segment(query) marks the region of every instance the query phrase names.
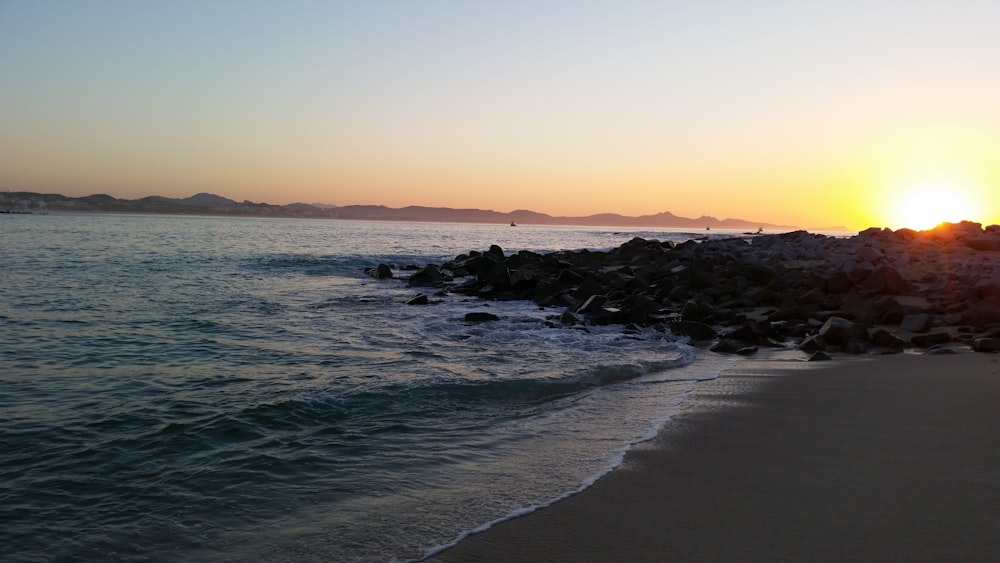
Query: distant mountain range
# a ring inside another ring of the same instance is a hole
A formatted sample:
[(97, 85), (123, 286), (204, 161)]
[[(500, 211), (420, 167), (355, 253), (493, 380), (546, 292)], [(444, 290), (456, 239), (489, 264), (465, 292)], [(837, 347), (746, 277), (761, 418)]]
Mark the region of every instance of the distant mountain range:
[[(276, 205), (246, 201), (240, 202), (209, 193), (201, 193), (182, 199), (153, 196), (132, 200), (120, 199), (102, 194), (76, 198), (55, 194), (43, 194), (28, 192), (0, 192), (0, 211), (21, 212), (42, 212), (57, 211), (171, 214), (300, 218), (472, 223), (529, 224), (559, 225), (686, 228), (703, 230), (707, 228), (787, 230), (796, 227), (732, 218), (720, 219), (710, 216), (691, 218), (680, 217), (668, 212), (633, 217), (607, 213), (578, 217), (562, 217), (526, 210), (518, 210), (506, 213), (489, 210), (411, 206), (400, 208), (391, 208), (379, 205), (357, 205), (339, 206), (299, 203)], [(838, 227), (829, 230), (844, 230)]]

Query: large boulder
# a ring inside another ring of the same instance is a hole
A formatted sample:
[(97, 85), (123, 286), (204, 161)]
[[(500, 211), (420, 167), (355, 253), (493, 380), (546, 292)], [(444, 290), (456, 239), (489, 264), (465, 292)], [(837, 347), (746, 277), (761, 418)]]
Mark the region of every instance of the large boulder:
[(995, 297), (1000, 298), (1000, 283), (993, 281), (986, 282), (983, 282), (977, 285), (975, 289), (976, 294), (978, 298)]
[(929, 331), (932, 327), (932, 317), (927, 314), (912, 314), (910, 315), (905, 315), (900, 323), (900, 328), (906, 331), (918, 333), (924, 333)]
[(851, 288), (853, 284), (851, 277), (843, 270), (837, 270), (830, 275), (824, 282), (823, 288), (829, 293), (839, 294), (848, 292)]
[(744, 274), (753, 282), (759, 285), (767, 285), (778, 279), (778, 274), (775, 269), (765, 265), (754, 264), (744, 268)]
[(898, 300), (892, 297), (885, 297), (875, 301), (876, 315), (876, 322), (880, 324), (897, 325), (901, 323), (906, 314), (906, 310)]
[(597, 312), (608, 302), (608, 298), (603, 295), (592, 295), (579, 305), (574, 312), (581, 314), (592, 314)]
[(964, 242), (966, 246), (975, 250), (984, 251), (995, 251), (1000, 250), (1000, 239), (993, 237), (978, 237), (967, 238)]
[(988, 296), (971, 306), (965, 313), (965, 320), (970, 324), (977, 327), (984, 327), (991, 324), (1000, 323), (1000, 297)]
[(647, 324), (650, 318), (658, 312), (660, 307), (659, 303), (653, 299), (643, 294), (632, 294), (622, 301), (621, 308), (624, 314), (632, 323)]
[(533, 268), (527, 267), (523, 267), (509, 273), (508, 283), (515, 291), (528, 291), (536, 285), (540, 276), (540, 272)]
[(897, 350), (904, 348), (906, 344), (904, 340), (883, 329), (878, 329), (871, 335), (871, 344), (876, 347)]
[(860, 262), (874, 264), (882, 260), (884, 256), (882, 252), (875, 249), (870, 246), (864, 246), (856, 253), (855, 259)]
[(681, 311), (681, 318), (685, 321), (691, 321), (700, 322), (711, 317), (713, 309), (712, 306), (695, 300), (690, 300), (686, 302)]
[(511, 275), (509, 270), (503, 262), (495, 264), (487, 270), (479, 272), (478, 279), (485, 284), (490, 284), (497, 288), (509, 287), (511, 282)]
[(437, 266), (432, 264), (412, 274), (408, 282), (410, 286), (421, 287), (435, 287), (440, 285), (450, 278)]
[(899, 295), (905, 293), (910, 290), (910, 285), (897, 270), (889, 266), (883, 265), (874, 269), (864, 281), (862, 285), (875, 293)]
[(870, 324), (875, 321), (876, 313), (876, 307), (874, 302), (870, 298), (855, 294), (847, 294), (841, 304), (840, 310), (844, 312), (847, 317), (861, 323)]
[(950, 342), (952, 338), (950, 334), (946, 332), (936, 332), (932, 333), (913, 336), (910, 340), (915, 346), (926, 349), (934, 346)]
[(866, 341), (870, 339), (867, 328), (864, 324), (855, 322), (839, 317), (834, 316), (827, 319), (820, 329), (818, 335), (827, 343), (837, 346), (845, 347), (849, 345), (854, 341), (859, 340)]

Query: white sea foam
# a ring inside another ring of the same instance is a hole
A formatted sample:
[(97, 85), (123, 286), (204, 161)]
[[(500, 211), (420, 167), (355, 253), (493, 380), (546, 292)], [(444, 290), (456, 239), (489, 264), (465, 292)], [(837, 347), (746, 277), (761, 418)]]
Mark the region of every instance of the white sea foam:
[(583, 492), (603, 477), (620, 466), (627, 453), (633, 446), (653, 439), (669, 422), (697, 382), (714, 380), (724, 371), (731, 368), (735, 363), (732, 359), (715, 356), (710, 356), (700, 361), (695, 360), (692, 353), (688, 369), (683, 375), (674, 370), (668, 372), (669, 378), (653, 381), (643, 381), (647, 384), (666, 381), (688, 381), (693, 383), (687, 390), (674, 394), (666, 407), (668, 413), (652, 420), (644, 433), (626, 441), (618, 449), (611, 451), (606, 464), (584, 479), (577, 487), (557, 494), (545, 500), (513, 511), (473, 528), (461, 532), (453, 540), (427, 550), (417, 561), (427, 559), (452, 547), (468, 537), (485, 531), (502, 522), (521, 517)]

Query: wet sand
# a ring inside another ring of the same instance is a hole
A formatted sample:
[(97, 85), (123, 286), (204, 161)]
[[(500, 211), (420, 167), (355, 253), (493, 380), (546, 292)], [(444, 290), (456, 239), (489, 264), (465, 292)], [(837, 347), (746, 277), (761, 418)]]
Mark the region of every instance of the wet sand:
[(965, 353), (942, 356), (899, 355), (845, 360), (773, 376), (781, 362), (748, 363), (697, 390), (677, 417), (653, 440), (630, 451), (622, 465), (582, 493), (470, 537), (431, 560), (445, 562), (490, 561), (1000, 561), (1000, 355)]

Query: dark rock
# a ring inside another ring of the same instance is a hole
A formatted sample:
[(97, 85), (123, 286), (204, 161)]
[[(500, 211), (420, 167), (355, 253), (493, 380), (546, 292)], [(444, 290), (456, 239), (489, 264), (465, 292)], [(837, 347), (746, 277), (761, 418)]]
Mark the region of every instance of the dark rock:
[(905, 346), (906, 342), (902, 339), (890, 333), (884, 329), (878, 329), (872, 334), (871, 341), (872, 345), (877, 347), (895, 349), (901, 349)]
[(1000, 338), (994, 338), (987, 337), (985, 338), (977, 338), (972, 341), (972, 349), (977, 352), (993, 353), (1000, 352)]
[(429, 265), (424, 268), (412, 274), (408, 282), (410, 286), (425, 287), (435, 287), (445, 282), (447, 277), (437, 265)]
[(759, 285), (767, 285), (773, 282), (778, 278), (778, 274), (776, 270), (770, 267), (763, 265), (756, 264), (747, 266), (744, 270), (744, 273), (750, 280)]
[(626, 276), (616, 269), (617, 270), (602, 273), (600, 282), (603, 286), (612, 288), (618, 290), (622, 290), (626, 288), (631, 278), (626, 278)]
[(553, 305), (558, 301), (568, 292), (567, 288), (562, 284), (555, 280), (549, 280), (535, 285), (535, 290), (532, 299), (535, 303), (545, 306)]
[(386, 264), (380, 263), (377, 267), (373, 273), (373, 277), (377, 279), (389, 279), (394, 277), (391, 268)]
[(938, 332), (927, 334), (914, 336), (909, 340), (916, 346), (922, 348), (929, 348), (933, 346), (950, 342), (952, 339), (950, 334), (946, 332)]
[(509, 273), (508, 283), (515, 291), (527, 291), (532, 289), (537, 282), (540, 274), (537, 270), (526, 267), (521, 268)]
[(690, 287), (696, 290), (701, 290), (707, 287), (717, 286), (720, 282), (720, 278), (714, 273), (714, 267), (710, 263), (703, 262), (694, 264), (689, 268), (689, 278), (688, 283)]
[(589, 322), (595, 325), (602, 325), (619, 324), (627, 322), (620, 309), (613, 307), (604, 307), (587, 315), (587, 318)]
[(932, 326), (932, 318), (926, 314), (905, 315), (900, 324), (900, 328), (907, 331), (921, 333), (928, 332)]
[[(912, 345), (934, 348), (944, 336), (933, 327), (966, 325), (962, 338), (969, 344), (1000, 324), (1000, 277), (990, 273), (995, 257), (976, 254), (1000, 250), (1000, 227), (983, 229), (977, 224), (948, 225), (929, 231), (871, 229), (847, 240), (800, 232), (743, 239), (716, 239), (672, 245), (636, 237), (613, 251), (562, 251), (544, 254), (521, 251), (506, 258), (500, 246), (460, 255), (442, 267), (428, 266), (411, 274), (411, 286), (447, 287), (450, 292), (495, 300), (531, 299), (541, 306), (565, 308), (562, 315), (548, 319), (552, 326), (579, 326), (584, 315), (589, 325), (632, 323), (623, 331), (632, 334), (649, 326), (701, 341), (722, 337), (715, 347), (728, 353), (751, 352), (757, 346), (779, 346), (788, 337), (800, 338), (799, 348), (812, 352), (830, 349), (855, 353), (897, 351)], [(918, 335), (906, 342), (884, 329), (868, 332), (873, 325), (899, 326)], [(920, 279), (906, 280), (901, 273), (913, 271)], [(765, 321), (757, 321), (762, 307), (769, 308)]]
[(870, 348), (870, 342), (866, 339), (860, 338), (856, 338), (848, 341), (843, 347), (846, 352), (852, 354), (864, 354), (868, 352)]
[(875, 268), (867, 278), (863, 281), (863, 286), (876, 293), (891, 294), (898, 295), (906, 293), (910, 288), (910, 284), (901, 276), (897, 270), (889, 266), (884, 265)]
[(745, 343), (735, 339), (727, 338), (721, 338), (709, 348), (711, 352), (720, 353), (734, 353), (746, 346)]
[(646, 324), (651, 317), (659, 311), (659, 303), (646, 295), (638, 294), (631, 295), (622, 302), (622, 308), (626, 317), (633, 323)]
[(850, 342), (856, 340), (869, 340), (869, 336), (865, 325), (858, 323), (839, 317), (829, 317), (820, 329), (818, 335), (823, 338), (826, 343), (838, 346), (846, 346)]
[(689, 299), (685, 304), (681, 311), (681, 318), (686, 321), (694, 321), (699, 322), (708, 319), (712, 314), (712, 306), (695, 301)]
[(902, 305), (895, 299), (891, 297), (888, 297), (877, 300), (874, 304), (875, 308), (875, 319), (877, 323), (882, 324), (897, 325), (901, 323), (906, 313)]
[(854, 294), (850, 294), (843, 299), (840, 308), (851, 320), (869, 325), (874, 322), (876, 315), (876, 307), (873, 301), (865, 297)]
[(691, 340), (696, 341), (710, 340), (714, 339), (717, 335), (716, 331), (710, 326), (704, 323), (693, 321), (682, 320), (671, 323), (668, 327), (673, 334), (680, 336), (688, 336)]
[(472, 322), (480, 322), (497, 321), (501, 318), (494, 314), (486, 312), (469, 312), (464, 316), (465, 321)]
[(826, 346), (822, 338), (817, 335), (809, 335), (799, 343), (799, 349), (805, 352), (815, 352), (824, 350)]
[(808, 318), (813, 314), (819, 310), (816, 306), (790, 306), (778, 309), (767, 316), (767, 319), (771, 322), (778, 322), (794, 320), (804, 320)]
[(966, 246), (975, 250), (984, 251), (993, 251), (1000, 250), (1000, 239), (995, 238), (975, 237), (964, 240)]
[(859, 262), (873, 264), (877, 263), (884, 258), (883, 253), (869, 246), (864, 246), (859, 250), (855, 256), (855, 259)]
[(770, 339), (778, 336), (773, 324), (767, 321), (758, 321), (754, 320), (745, 322), (736, 329), (724, 334), (722, 338), (730, 338), (749, 343), (764, 344), (771, 344)]
[(847, 273), (842, 270), (838, 270), (825, 280), (824, 285), (825, 291), (836, 294), (845, 293), (850, 290), (853, 284), (851, 277)]
[(408, 301), (407, 301), (406, 305), (427, 305), (429, 302), (428, 296), (425, 294), (419, 294)]
[(574, 312), (584, 314), (590, 314), (598, 312), (609, 300), (603, 295), (593, 295), (578, 306)]
[(744, 343), (734, 339), (722, 338), (717, 343), (710, 347), (710, 351), (717, 353), (729, 353), (746, 356), (754, 355), (758, 352), (759, 348), (755, 346), (746, 346)]
[(634, 323), (630, 323), (623, 328), (622, 333), (628, 335), (637, 335), (642, 333), (642, 329)]
[(584, 281), (584, 276), (570, 269), (563, 269), (559, 274), (557, 279), (561, 283), (568, 286), (576, 286), (580, 284)]
[(822, 351), (815, 351), (810, 357), (807, 361), (829, 361), (833, 359), (826, 353)]
[(585, 300), (591, 296), (605, 293), (607, 287), (596, 279), (588, 278), (581, 282), (574, 293), (575, 297), (581, 300)]
[(739, 293), (739, 288), (737, 284), (734, 280), (730, 279), (728, 280), (724, 280), (712, 286), (706, 287), (702, 290), (702, 293), (716, 299), (720, 299), (729, 296), (735, 295)]
[(978, 327), (982, 327), (996, 323), (1000, 323), (1000, 297), (988, 296), (970, 307), (966, 312), (965, 316), (968, 323)]
[(1000, 298), (1000, 283), (992, 282), (978, 284), (975, 289), (977, 297), (981, 299), (988, 297), (993, 297)]
[(511, 275), (506, 265), (502, 263), (497, 263), (488, 269), (478, 273), (478, 278), (480, 282), (502, 288), (511, 286)]

